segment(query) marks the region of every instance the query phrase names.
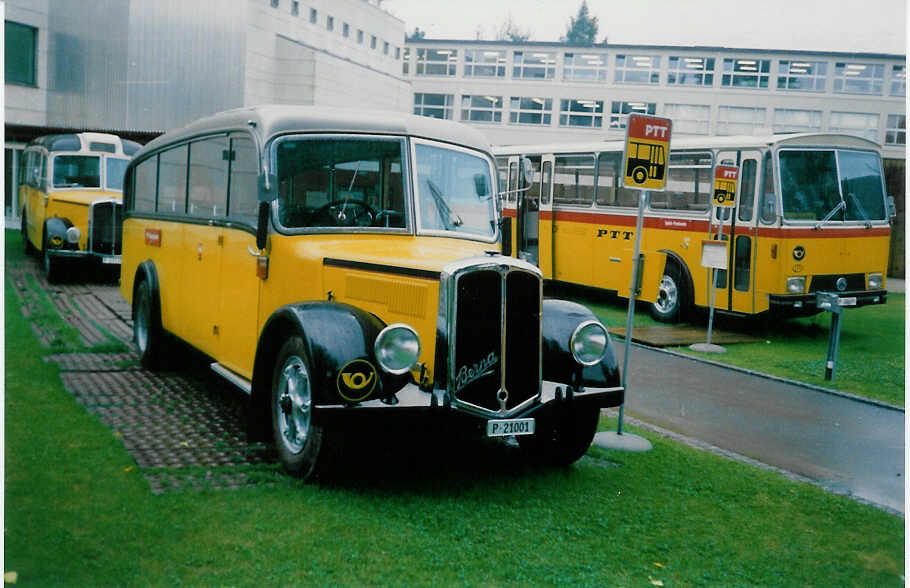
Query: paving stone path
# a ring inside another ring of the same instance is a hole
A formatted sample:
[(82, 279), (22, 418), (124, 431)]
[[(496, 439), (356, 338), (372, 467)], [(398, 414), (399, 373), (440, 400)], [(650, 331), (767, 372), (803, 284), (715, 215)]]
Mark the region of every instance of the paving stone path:
[[(6, 266), (7, 279), (14, 289), (38, 339), (49, 351), (44, 360), (58, 365), (63, 386), (87, 411), (98, 416), (135, 459), (153, 493), (209, 488), (232, 489), (271, 483), (277, 468), (275, 456), (264, 445), (247, 441), (243, 413), (243, 399), (238, 392), (197, 366), (173, 372), (152, 373), (141, 368), (132, 340), (131, 308), (121, 296), (117, 284), (91, 273), (61, 284), (48, 284), (36, 259), (27, 259), (24, 263)], [(53, 319), (53, 313), (58, 314), (68, 327)]]

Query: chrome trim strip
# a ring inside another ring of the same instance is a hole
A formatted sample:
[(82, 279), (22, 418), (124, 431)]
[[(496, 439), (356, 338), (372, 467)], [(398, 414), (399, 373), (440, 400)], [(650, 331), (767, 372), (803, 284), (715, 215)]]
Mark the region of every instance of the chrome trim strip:
[(216, 373), (221, 376), (226, 380), (237, 387), (248, 395), (251, 395), (252, 391), (252, 386), (251, 382), (231, 371), (218, 362), (210, 363), (210, 368)]

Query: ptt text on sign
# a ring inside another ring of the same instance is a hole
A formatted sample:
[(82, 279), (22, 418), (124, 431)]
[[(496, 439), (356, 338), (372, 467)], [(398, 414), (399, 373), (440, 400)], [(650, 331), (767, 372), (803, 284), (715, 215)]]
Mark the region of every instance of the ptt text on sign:
[(671, 119), (635, 114), (631, 114), (628, 121), (625, 147), (623, 183), (625, 187), (647, 190), (663, 191), (665, 189), (672, 124)]

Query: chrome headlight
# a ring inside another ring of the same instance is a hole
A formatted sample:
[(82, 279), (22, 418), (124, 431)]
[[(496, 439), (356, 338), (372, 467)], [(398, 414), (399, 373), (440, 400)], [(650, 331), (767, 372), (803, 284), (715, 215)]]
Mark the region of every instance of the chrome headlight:
[(396, 323), (388, 326), (379, 333), (374, 344), (374, 350), (376, 358), (382, 369), (391, 374), (399, 375), (407, 372), (416, 364), (420, 354), (420, 342), (416, 331), (411, 327), (402, 323)]
[(608, 337), (606, 329), (599, 321), (589, 320), (578, 325), (570, 337), (569, 346), (576, 361), (585, 366), (591, 366), (597, 364), (603, 356), (608, 342)]
[(883, 273), (870, 273), (868, 276), (868, 289), (881, 289), (883, 282)]
[(802, 276), (796, 277), (787, 277), (786, 288), (787, 292), (793, 294), (800, 294), (805, 292), (806, 277)]
[(66, 241), (72, 244), (77, 244), (81, 236), (80, 230), (76, 226), (72, 226), (66, 229)]

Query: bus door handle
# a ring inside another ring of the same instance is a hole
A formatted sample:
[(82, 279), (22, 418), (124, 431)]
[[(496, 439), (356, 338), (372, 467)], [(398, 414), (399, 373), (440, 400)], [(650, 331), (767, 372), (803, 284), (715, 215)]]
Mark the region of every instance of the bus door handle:
[(255, 249), (252, 245), (248, 245), (248, 252), (251, 256), (255, 257), (259, 257), (263, 254), (262, 250)]

